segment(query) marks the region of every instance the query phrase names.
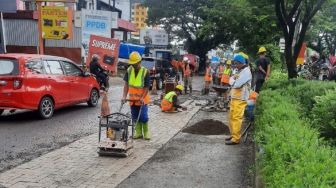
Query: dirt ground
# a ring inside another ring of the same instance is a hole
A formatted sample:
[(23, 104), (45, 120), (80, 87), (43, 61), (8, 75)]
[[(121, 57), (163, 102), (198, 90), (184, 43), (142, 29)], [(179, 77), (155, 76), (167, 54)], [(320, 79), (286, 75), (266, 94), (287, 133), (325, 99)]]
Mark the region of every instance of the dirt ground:
[(118, 186), (119, 188), (134, 187), (141, 187), (145, 188), (158, 187), (195, 187), (234, 188), (239, 187), (243, 188), (252, 187), (252, 179), (253, 175), (251, 170), (253, 163), (253, 145), (250, 137), (245, 144), (243, 141), (240, 145), (228, 146), (224, 144), (225, 134), (228, 134), (226, 113), (211, 112), (199, 111), (188, 124), (186, 128), (172, 139), (148, 161), (141, 167), (132, 174)]

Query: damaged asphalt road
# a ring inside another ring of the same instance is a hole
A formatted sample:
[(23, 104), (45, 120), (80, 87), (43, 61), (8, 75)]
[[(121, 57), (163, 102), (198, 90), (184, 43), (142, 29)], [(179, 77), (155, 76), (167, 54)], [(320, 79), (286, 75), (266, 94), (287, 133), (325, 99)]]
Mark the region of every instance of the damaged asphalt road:
[[(144, 188), (167, 187), (175, 188), (176, 187), (198, 187), (221, 188), (225, 187), (232, 188), (245, 188), (252, 187), (252, 182), (253, 174), (250, 173), (253, 163), (253, 146), (250, 137), (246, 143), (241, 143), (240, 145), (228, 146), (224, 144), (225, 134), (228, 134), (228, 128), (219, 127), (225, 125), (221, 123), (227, 124), (226, 114), (216, 112), (208, 113), (210, 112), (199, 111), (184, 130), (175, 136), (148, 161), (120, 184), (117, 188), (137, 187)], [(203, 128), (197, 123), (203, 120), (210, 120), (207, 124), (203, 124)], [(196, 125), (197, 129), (205, 132), (197, 131), (191, 126)], [(221, 121), (216, 126), (215, 121)], [(190, 132), (198, 134), (184, 133)], [(208, 135), (211, 133), (217, 135)], [(219, 132), (222, 134), (217, 134)]]
[[(34, 112), (28, 112), (20, 111), (13, 114), (6, 113), (0, 117), (0, 172), (11, 168), (40, 156), (52, 150), (59, 148), (98, 131), (98, 117), (100, 114), (100, 105), (92, 108), (84, 103), (78, 105), (58, 110), (56, 110), (54, 116), (50, 119), (44, 120), (40, 120)], [(119, 106), (120, 102), (123, 81), (113, 81), (113, 92), (109, 91), (109, 100), (111, 110), (118, 110), (113, 108), (115, 105)]]

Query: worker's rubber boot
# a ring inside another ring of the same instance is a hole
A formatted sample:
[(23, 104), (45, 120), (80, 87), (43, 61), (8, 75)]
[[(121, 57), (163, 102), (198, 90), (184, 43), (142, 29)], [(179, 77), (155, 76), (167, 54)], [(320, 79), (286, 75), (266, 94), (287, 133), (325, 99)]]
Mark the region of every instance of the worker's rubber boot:
[(190, 87), (190, 94), (192, 94), (192, 87)]
[(148, 121), (147, 123), (143, 123), (144, 138), (146, 140), (150, 140), (150, 134), (148, 125)]
[(188, 94), (187, 89), (187, 87), (184, 87), (185, 94)]
[(133, 139), (134, 137), (134, 139), (138, 139), (143, 137), (142, 132), (142, 126), (143, 128), (142, 123), (140, 123), (138, 122), (135, 127), (135, 131)]

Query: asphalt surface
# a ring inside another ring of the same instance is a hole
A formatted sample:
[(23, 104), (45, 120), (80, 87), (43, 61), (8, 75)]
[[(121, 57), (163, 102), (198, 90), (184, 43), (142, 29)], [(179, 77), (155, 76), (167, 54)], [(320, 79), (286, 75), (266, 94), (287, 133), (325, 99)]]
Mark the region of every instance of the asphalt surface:
[[(98, 131), (98, 116), (100, 113), (100, 105), (92, 108), (85, 104), (80, 104), (78, 105), (58, 110), (57, 110), (52, 118), (47, 120), (40, 120), (35, 112), (20, 111), (10, 114), (7, 112), (0, 117), (0, 172), (8, 169), (35, 158), (52, 150), (59, 148), (83, 137), (89, 135)], [(123, 81), (120, 79), (111, 80), (111, 88), (109, 92), (109, 97), (110, 107), (112, 111), (116, 110), (119, 106), (122, 93), (122, 89)]]
[[(183, 188), (196, 187), (219, 188), (245, 188), (252, 187), (252, 182), (253, 175), (250, 170), (253, 164), (253, 146), (250, 137), (246, 143), (241, 143), (240, 145), (228, 146), (224, 144), (225, 135), (204, 135), (185, 133), (182, 131), (173, 138), (148, 161), (133, 173), (118, 186), (118, 188), (138, 187), (141, 188), (154, 188), (158, 187), (173, 188), (179, 187)], [(188, 125), (185, 131), (189, 131), (188, 127), (202, 120), (207, 119), (217, 120), (227, 124), (227, 120), (223, 113), (211, 113), (200, 111)], [(204, 124), (205, 128), (209, 124)], [(229, 134), (227, 132), (223, 134)]]

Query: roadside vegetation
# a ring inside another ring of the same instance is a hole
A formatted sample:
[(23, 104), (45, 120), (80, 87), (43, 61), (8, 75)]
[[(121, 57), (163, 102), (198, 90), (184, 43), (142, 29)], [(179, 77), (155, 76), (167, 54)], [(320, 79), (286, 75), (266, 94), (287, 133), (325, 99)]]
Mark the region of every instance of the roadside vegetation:
[(287, 80), (287, 76), (279, 71), (275, 71), (270, 81), (266, 84), (257, 101), (256, 116), (256, 143), (259, 149), (257, 156), (257, 166), (260, 170), (261, 176), (265, 187), (335, 187), (336, 185), (336, 121), (336, 82), (309, 81), (297, 79)]

